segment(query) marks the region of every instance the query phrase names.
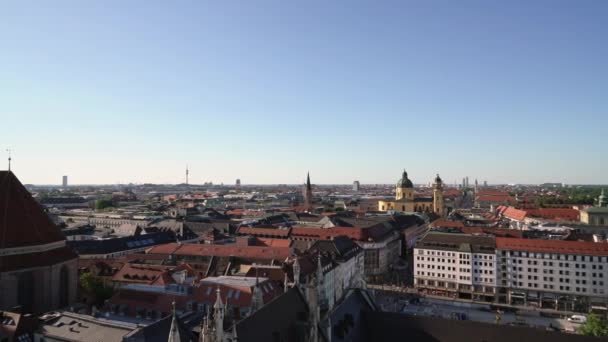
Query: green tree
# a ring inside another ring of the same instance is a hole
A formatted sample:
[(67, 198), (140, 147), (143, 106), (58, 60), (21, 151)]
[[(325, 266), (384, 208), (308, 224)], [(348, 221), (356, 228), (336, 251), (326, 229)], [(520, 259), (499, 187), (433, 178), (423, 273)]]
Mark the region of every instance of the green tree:
[(601, 337), (608, 336), (608, 324), (606, 320), (601, 318), (594, 314), (592, 314), (587, 317), (587, 321), (580, 326), (579, 332), (584, 335), (590, 336)]
[(98, 199), (95, 203), (95, 209), (98, 210), (102, 210), (113, 206), (113, 203), (111, 199)]
[(113, 288), (105, 286), (100, 278), (95, 276), (89, 272), (86, 272), (81, 275), (79, 280), (81, 288), (87, 293), (91, 295), (95, 298), (95, 304), (101, 305), (108, 299), (113, 295)]

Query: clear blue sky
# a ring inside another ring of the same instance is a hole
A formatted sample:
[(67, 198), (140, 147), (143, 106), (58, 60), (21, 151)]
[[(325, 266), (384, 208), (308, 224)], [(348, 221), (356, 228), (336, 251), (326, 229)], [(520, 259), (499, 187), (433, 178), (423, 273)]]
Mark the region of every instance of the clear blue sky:
[(466, 175), (481, 181), (532, 183), (550, 181), (573, 183), (608, 183), (608, 1), (326, 1), (18, 1), (0, 2), (0, 156), (6, 159), (5, 147), (14, 148), (14, 171), (26, 183), (59, 183), (63, 174), (69, 175), (71, 183), (182, 182), (186, 163), (190, 165), (192, 182), (232, 182), (239, 177), (246, 183), (300, 183), (309, 169), (313, 183), (382, 183), (395, 182), (405, 167), (415, 183), (430, 182), (437, 171), (450, 184)]

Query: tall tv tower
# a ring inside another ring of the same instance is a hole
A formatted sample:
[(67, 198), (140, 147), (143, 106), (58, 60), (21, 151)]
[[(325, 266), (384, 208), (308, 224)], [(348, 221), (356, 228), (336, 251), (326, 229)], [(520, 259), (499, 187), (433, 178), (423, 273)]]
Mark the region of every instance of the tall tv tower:
[(188, 164), (186, 167), (186, 185), (189, 185), (189, 173)]

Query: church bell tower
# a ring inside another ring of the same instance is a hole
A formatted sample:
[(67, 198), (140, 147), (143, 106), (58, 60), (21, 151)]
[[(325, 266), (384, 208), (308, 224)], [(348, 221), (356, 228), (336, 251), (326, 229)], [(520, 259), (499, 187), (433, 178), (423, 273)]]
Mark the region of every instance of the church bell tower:
[(433, 187), (433, 211), (440, 216), (444, 217), (444, 205), (443, 188), (443, 184), (442, 180), (437, 173)]

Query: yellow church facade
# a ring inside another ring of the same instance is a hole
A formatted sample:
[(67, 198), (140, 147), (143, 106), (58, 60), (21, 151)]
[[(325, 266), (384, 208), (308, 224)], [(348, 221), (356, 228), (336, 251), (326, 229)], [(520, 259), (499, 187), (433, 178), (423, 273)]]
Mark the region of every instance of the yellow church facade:
[(416, 197), (413, 184), (409, 178), (405, 169), (401, 178), (396, 184), (395, 201), (386, 201), (382, 200), (378, 202), (378, 210), (381, 211), (413, 212), (429, 213), (433, 212), (444, 217), (443, 183), (438, 174), (433, 185), (433, 194), (432, 198), (426, 197)]

